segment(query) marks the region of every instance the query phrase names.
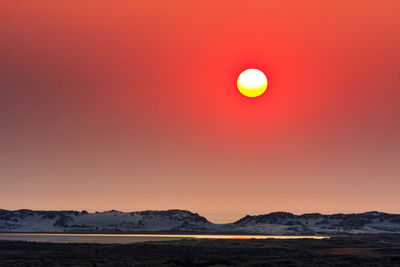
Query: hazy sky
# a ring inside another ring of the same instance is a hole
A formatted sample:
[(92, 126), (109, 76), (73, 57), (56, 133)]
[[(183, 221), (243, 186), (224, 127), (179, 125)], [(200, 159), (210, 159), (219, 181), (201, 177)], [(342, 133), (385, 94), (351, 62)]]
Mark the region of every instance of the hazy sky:
[[(277, 211), (334, 213), (376, 210), (400, 213), (400, 26), (398, 14), (400, 1), (186, 1), (6, 1), (0, 2), (0, 209), (85, 209), (89, 211), (115, 209), (126, 211), (179, 208), (198, 212), (214, 222), (232, 221), (244, 215)], [(237, 91), (236, 80), (240, 72), (249, 67), (259, 68), (266, 73), (269, 83), (267, 94), (255, 99), (246, 98)]]

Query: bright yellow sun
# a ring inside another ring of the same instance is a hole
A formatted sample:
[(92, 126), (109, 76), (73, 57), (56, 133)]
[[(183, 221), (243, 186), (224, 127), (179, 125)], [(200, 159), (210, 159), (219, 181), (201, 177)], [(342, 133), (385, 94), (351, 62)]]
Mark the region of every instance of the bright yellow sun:
[(244, 96), (251, 97), (257, 97), (264, 93), (266, 90), (268, 83), (267, 79), (264, 73), (257, 69), (247, 69), (240, 74), (237, 81), (237, 86), (239, 90)]

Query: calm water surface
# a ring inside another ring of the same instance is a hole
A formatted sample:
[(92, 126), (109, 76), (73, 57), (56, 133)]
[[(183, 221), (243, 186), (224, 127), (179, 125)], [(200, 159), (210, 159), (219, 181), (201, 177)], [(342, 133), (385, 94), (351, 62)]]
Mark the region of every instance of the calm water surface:
[(71, 234), (57, 233), (51, 234), (29, 233), (0, 233), (0, 240), (12, 240), (27, 241), (42, 242), (65, 243), (132, 243), (150, 241), (160, 241), (177, 240), (194, 238), (197, 239), (268, 239), (274, 238), (275, 239), (305, 239), (303, 238), (319, 239), (330, 238), (326, 236), (279, 236), (257, 235), (202, 235), (168, 234)]

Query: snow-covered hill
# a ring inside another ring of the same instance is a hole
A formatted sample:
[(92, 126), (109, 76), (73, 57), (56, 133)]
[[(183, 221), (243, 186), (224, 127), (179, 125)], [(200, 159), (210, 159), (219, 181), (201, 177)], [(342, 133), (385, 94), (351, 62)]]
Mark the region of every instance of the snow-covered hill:
[(9, 211), (0, 209), (0, 232), (124, 232), (155, 232), (159, 231), (178, 232), (231, 232), (252, 234), (289, 235), (316, 235), (350, 233), (348, 234), (365, 233), (400, 233), (400, 215), (377, 212), (371, 212), (356, 214), (342, 214), (324, 215), (317, 213), (299, 215), (283, 212), (277, 212), (263, 215), (253, 216), (248, 215), (234, 223), (226, 224), (214, 224), (198, 214), (182, 210), (128, 212), (110, 211), (93, 213), (73, 211), (39, 211), (25, 210)]
[(85, 211), (80, 212), (76, 211), (43, 211), (21, 210), (14, 211), (0, 210), (0, 232), (65, 232), (88, 231), (127, 231), (131, 232), (156, 231), (199, 231), (206, 230), (214, 225), (206, 220), (207, 219), (189, 211), (179, 210), (157, 211), (126, 212), (112, 211), (89, 213)]
[(235, 227), (243, 231), (252, 231), (253, 233), (274, 234), (292, 234), (296, 235), (323, 234), (334, 234), (347, 233), (351, 234), (364, 233), (400, 233), (400, 215), (377, 212), (370, 212), (355, 214), (342, 214), (324, 215), (317, 213), (299, 215), (283, 212), (270, 213), (270, 214), (255, 216), (247, 216), (234, 223)]

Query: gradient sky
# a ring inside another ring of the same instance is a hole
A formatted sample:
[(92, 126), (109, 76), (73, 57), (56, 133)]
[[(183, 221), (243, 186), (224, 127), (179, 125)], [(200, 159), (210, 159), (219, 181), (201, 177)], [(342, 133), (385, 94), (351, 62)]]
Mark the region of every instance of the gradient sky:
[[(0, 209), (84, 209), (89, 211), (115, 209), (126, 211), (179, 208), (197, 212), (214, 222), (233, 221), (245, 215), (282, 211), (297, 213), (316, 212), (361, 212), (373, 210), (400, 213), (400, 26), (398, 14), (400, 1), (185, 1), (21, 1), (8, 0), (0, 2)], [(256, 99), (245, 98), (237, 91), (236, 80), (240, 72), (251, 67), (265, 71), (269, 81), (268, 93)]]

